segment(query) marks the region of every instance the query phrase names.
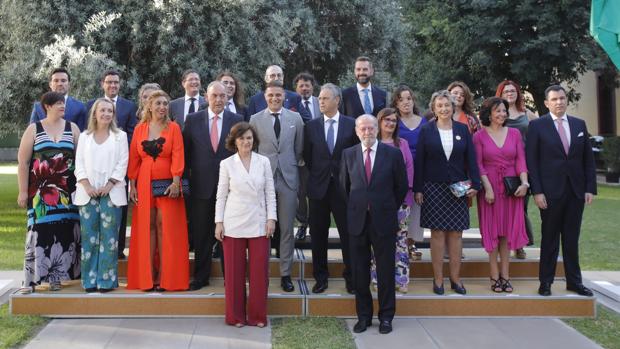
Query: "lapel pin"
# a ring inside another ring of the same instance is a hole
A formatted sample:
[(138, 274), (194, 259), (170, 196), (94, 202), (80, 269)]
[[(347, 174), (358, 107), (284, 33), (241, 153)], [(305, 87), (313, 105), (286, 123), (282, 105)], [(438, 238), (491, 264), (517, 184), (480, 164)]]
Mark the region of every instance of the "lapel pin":
[(456, 137), (456, 140), (461, 140), (461, 136), (460, 135), (456, 135), (455, 139)]

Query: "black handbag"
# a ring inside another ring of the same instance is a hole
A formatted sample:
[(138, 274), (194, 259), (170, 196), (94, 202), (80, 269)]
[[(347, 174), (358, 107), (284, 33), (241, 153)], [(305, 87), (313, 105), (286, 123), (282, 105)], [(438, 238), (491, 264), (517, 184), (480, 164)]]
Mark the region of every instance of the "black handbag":
[(503, 177), (503, 181), (505, 189), (505, 194), (508, 196), (514, 196), (515, 193), (518, 188), (521, 184), (521, 182), (520, 177), (516, 176), (505, 176), (507, 177)]
[[(154, 197), (159, 197), (166, 196), (164, 193), (167, 188), (173, 183), (172, 179), (161, 179), (157, 180), (152, 180), (151, 183), (152, 189), (152, 193)], [(182, 179), (180, 183), (182, 196), (186, 196), (190, 194), (189, 181), (188, 179)]]

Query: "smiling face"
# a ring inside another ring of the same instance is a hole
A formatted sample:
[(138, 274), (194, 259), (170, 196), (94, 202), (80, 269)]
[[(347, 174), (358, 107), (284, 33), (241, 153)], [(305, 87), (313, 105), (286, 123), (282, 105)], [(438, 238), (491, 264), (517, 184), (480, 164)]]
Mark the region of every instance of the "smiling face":
[(490, 117), (491, 125), (499, 126), (503, 125), (507, 117), (507, 111), (505, 106), (504, 103), (501, 103), (492, 108)]
[(375, 142), (377, 138), (378, 133), (378, 129), (376, 119), (375, 120), (368, 118), (363, 118), (360, 116), (356, 121), (356, 125), (355, 130), (357, 135), (364, 147), (371, 147)]
[(105, 129), (109, 128), (114, 118), (114, 106), (111, 102), (105, 101), (100, 101), (97, 106), (95, 113), (95, 117), (97, 124), (97, 129)]
[(226, 92), (226, 88), (223, 84), (219, 83), (214, 83), (207, 89), (207, 99), (209, 104), (209, 108), (216, 114), (221, 114), (225, 107), (228, 100), (228, 97)]
[(252, 151), (253, 143), (253, 135), (252, 131), (248, 129), (242, 136), (235, 139), (235, 145), (239, 153), (243, 154), (247, 154), (251, 152)]
[(161, 121), (165, 120), (168, 115), (169, 109), (169, 102), (167, 98), (162, 96), (156, 98), (151, 102), (150, 109), (152, 116), (155, 121)]
[(446, 97), (438, 97), (434, 100), (433, 107), (433, 112), (439, 120), (451, 120), (454, 112), (452, 102)]
[(105, 76), (104, 79), (101, 84), (104, 91), (106, 97), (113, 98), (114, 98), (118, 95), (120, 87), (120, 77), (117, 75), (110, 75), (112, 74)]
[(232, 99), (234, 97), (236, 90), (236, 85), (235, 81), (231, 76), (225, 75), (221, 77), (220, 82), (225, 86), (228, 99)]
[(64, 95), (68, 94), (69, 86), (69, 78), (67, 74), (63, 72), (57, 72), (52, 75), (49, 83), (49, 87), (51, 91), (60, 93)]
[(51, 105), (47, 105), (45, 106), (46, 110), (46, 117), (52, 119), (56, 119), (61, 118), (64, 116), (65, 110), (65, 104), (64, 100), (60, 100), (62, 101), (58, 101)]
[(196, 73), (189, 73), (182, 82), (182, 85), (185, 91), (186, 95), (193, 97), (197, 96), (200, 90), (201, 84), (200, 76)]
[(296, 91), (302, 98), (307, 99), (311, 97), (313, 89), (312, 82), (308, 80), (299, 79), (296, 85)]
[(374, 70), (370, 61), (357, 61), (355, 64), (354, 73), (356, 80), (363, 86), (367, 85), (370, 81), (374, 74)]
[(395, 131), (397, 124), (398, 120), (396, 114), (390, 114), (392, 115), (387, 115), (382, 118), (379, 127), (380, 125), (380, 129), (382, 137), (383, 138), (391, 138)]
[(268, 87), (265, 92), (265, 99), (267, 103), (269, 110), (273, 112), (276, 112), (282, 109), (284, 98), (284, 89), (280, 87)]
[(512, 85), (508, 84), (509, 85), (505, 85), (504, 89), (502, 90), (501, 97), (506, 100), (509, 104), (510, 105), (514, 105), (518, 97), (518, 95), (516, 87)]
[(414, 101), (410, 91), (405, 90), (401, 92), (398, 100), (397, 101), (396, 106), (398, 110), (401, 115), (409, 115), (413, 113)]
[(463, 89), (459, 86), (455, 86), (449, 91), (453, 98), (456, 106), (458, 107), (462, 107), (465, 101), (465, 93)]
[(545, 100), (544, 103), (551, 113), (559, 117), (563, 116), (566, 111), (567, 107), (567, 98), (565, 93), (562, 89), (558, 91), (549, 91)]

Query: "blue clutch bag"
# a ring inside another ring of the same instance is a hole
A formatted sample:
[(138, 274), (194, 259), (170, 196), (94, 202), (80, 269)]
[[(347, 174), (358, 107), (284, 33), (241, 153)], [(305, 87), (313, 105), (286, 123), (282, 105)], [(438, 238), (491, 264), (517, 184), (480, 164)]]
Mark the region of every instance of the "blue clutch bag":
[[(172, 179), (162, 179), (158, 180), (152, 180), (151, 183), (152, 189), (152, 193), (154, 197), (159, 197), (166, 196), (164, 193), (167, 188), (172, 184)], [(180, 185), (181, 183), (181, 190), (182, 196), (186, 196), (190, 194), (189, 181), (188, 179), (182, 179)]]

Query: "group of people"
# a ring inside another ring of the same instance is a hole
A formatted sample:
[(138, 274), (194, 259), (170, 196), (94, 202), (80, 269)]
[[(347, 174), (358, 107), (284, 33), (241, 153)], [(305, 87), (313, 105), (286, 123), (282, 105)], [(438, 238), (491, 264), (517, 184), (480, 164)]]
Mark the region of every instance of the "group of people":
[[(331, 83), (320, 85), (318, 98), (312, 95), (318, 84), (310, 73), (301, 73), (294, 78), (295, 92), (283, 89), (283, 71), (277, 64), (266, 68), (264, 90), (254, 94), (246, 105), (240, 80), (227, 70), (209, 84), (203, 97), (199, 72), (187, 69), (180, 80), (186, 96), (173, 100), (156, 83), (147, 83), (140, 88), (138, 105), (118, 96), (121, 81), (118, 71), (105, 71), (100, 82), (105, 96), (84, 104), (68, 96), (70, 73), (62, 67), (51, 71), (49, 89), (34, 106), (30, 124), (22, 137), (18, 157), (19, 205), (28, 210), (24, 292), (32, 292), (40, 282), (48, 282), (52, 291), (61, 289), (61, 281), (81, 278), (85, 292), (108, 292), (118, 287), (117, 258), (124, 258), (127, 203), (133, 204), (126, 288), (157, 292), (201, 289), (209, 284), (214, 243), (219, 240), (225, 278), (226, 323), (237, 326), (250, 325), (262, 327), (267, 323), (268, 262), (273, 238), (280, 262), (281, 288), (287, 293), (295, 290), (291, 274), (293, 260), (295, 219), (301, 223), (296, 238), (303, 238), (310, 229), (315, 294), (328, 290), (328, 234), (332, 215), (340, 237), (346, 290), (355, 296), (358, 321), (353, 330), (362, 333), (373, 322), (371, 284), (378, 289), (380, 333), (390, 333), (395, 312), (395, 292), (408, 292), (410, 260), (420, 257), (414, 242), (422, 242), (424, 228), (430, 228), (434, 294), (444, 295), (443, 263), (448, 257), (450, 289), (461, 295), (467, 292), (460, 277), (462, 231), (470, 227), (469, 208), (476, 197), (483, 246), (489, 255), (491, 291), (513, 292), (509, 274), (510, 250), (525, 259), (524, 246), (533, 244), (526, 200), (532, 194), (542, 216), (542, 233), (539, 294), (550, 295), (561, 238), (568, 289), (587, 296), (592, 292), (582, 284), (577, 249), (582, 210), (596, 192), (594, 164), (584, 121), (566, 114), (567, 98), (562, 86), (549, 86), (544, 99), (550, 113), (540, 118), (525, 108), (523, 92), (515, 81), (500, 82), (495, 96), (484, 100), (476, 117), (471, 92), (465, 83), (457, 81), (431, 95), (427, 116), (422, 116), (413, 89), (401, 84), (390, 95), (371, 82), (375, 70), (369, 57), (358, 57), (354, 70), (356, 85), (343, 90)], [(195, 268), (190, 278), (188, 249), (195, 252)], [(249, 280), (249, 297), (246, 301), (246, 267)]]

